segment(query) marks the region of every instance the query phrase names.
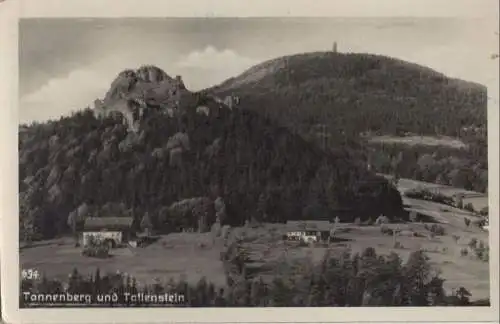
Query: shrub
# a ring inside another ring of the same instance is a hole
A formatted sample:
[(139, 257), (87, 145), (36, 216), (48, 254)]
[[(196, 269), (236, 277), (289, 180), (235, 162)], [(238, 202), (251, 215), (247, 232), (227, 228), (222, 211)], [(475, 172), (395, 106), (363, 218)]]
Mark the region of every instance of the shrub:
[(480, 260), (482, 260), (483, 259), (484, 251), (485, 250), (477, 248), (474, 250), (476, 257)]
[(374, 224), (373, 217), (372, 219), (371, 217), (366, 220), (366, 221), (361, 224), (363, 225), (370, 226)]
[(379, 218), (378, 216), (375, 222), (376, 225), (381, 225), (389, 223), (390, 221), (388, 217), (384, 215), (380, 215)]
[(426, 237), (425, 235), (419, 232), (414, 231), (413, 233), (412, 231), (412, 235), (415, 237)]
[(465, 217), (464, 218), (464, 222), (466, 227), (469, 227), (471, 222), (471, 220), (469, 218)]
[(481, 260), (485, 262), (489, 262), (489, 248), (490, 247), (486, 248), (483, 252), (482, 258)]
[(461, 256), (467, 256), (468, 254), (468, 250), (466, 248), (462, 248), (460, 251)]
[(109, 246), (106, 242), (98, 240), (95, 236), (90, 236), (87, 244), (82, 251), (82, 255), (85, 256), (90, 257), (105, 258), (109, 257)]
[(478, 243), (478, 240), (476, 238), (472, 238), (469, 242), (468, 245), (471, 249), (475, 249)]
[(84, 248), (82, 252), (82, 255), (88, 257), (104, 258), (108, 258), (110, 256), (109, 253), (109, 247), (105, 244), (99, 244), (95, 245), (89, 245)]
[(485, 245), (485, 244), (483, 241), (479, 241), (479, 242), (474, 249), (475, 254), (478, 259), (484, 261), (484, 262), (488, 262), (489, 260), (489, 247)]
[(486, 220), (484, 219), (477, 219), (479, 220), (475, 220), (472, 222), (474, 226), (481, 228), (486, 225)]
[(445, 230), (443, 226), (435, 224), (434, 224), (430, 227), (429, 231), (438, 236), (442, 236), (445, 235)]
[(409, 220), (412, 222), (417, 222), (418, 220), (418, 216), (416, 212), (413, 211), (409, 213)]
[(458, 244), (459, 239), (460, 241), (460, 236), (455, 234), (453, 235), (452, 236), (452, 237), (456, 244), (457, 242)]
[(386, 226), (384, 225), (383, 224), (380, 228), (381, 233), (387, 235), (393, 235), (394, 231)]

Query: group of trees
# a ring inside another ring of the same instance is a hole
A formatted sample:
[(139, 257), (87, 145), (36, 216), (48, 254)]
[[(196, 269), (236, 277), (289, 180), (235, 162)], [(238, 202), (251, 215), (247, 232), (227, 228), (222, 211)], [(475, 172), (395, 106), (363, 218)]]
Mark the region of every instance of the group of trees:
[[(301, 259), (296, 263), (288, 263), (277, 268), (285, 271), (270, 278), (263, 275), (245, 276), (245, 258), (240, 255), (243, 250), (233, 254), (227, 261), (233, 265), (232, 279), (223, 287), (217, 286), (203, 278), (196, 284), (188, 283), (184, 277), (178, 280), (171, 279), (166, 283), (157, 282), (151, 285), (141, 285), (131, 276), (120, 274), (101, 275), (98, 268), (91, 276), (83, 276), (75, 269), (67, 282), (63, 284), (59, 280), (44, 278), (38, 281), (22, 280), (22, 291), (35, 293), (62, 293), (66, 292), (92, 295), (95, 302), (97, 294), (116, 294), (118, 298), (114, 305), (125, 305), (124, 292), (133, 293), (139, 292), (159, 294), (168, 293), (184, 296), (184, 302), (174, 306), (209, 307), (261, 307), (352, 306), (446, 306), (489, 305), (489, 300), (474, 303), (470, 301), (471, 294), (463, 287), (459, 287), (451, 294), (447, 294), (443, 288), (444, 279), (432, 269), (425, 253), (419, 251), (413, 252), (405, 263), (395, 252), (389, 255), (378, 255), (373, 248), (368, 248), (361, 254), (352, 254), (348, 252), (335, 256), (327, 252), (319, 265)], [(30, 307), (22, 295), (20, 301), (21, 307)], [(111, 306), (112, 302), (96, 304), (100, 306)], [(131, 306), (141, 306), (140, 302)]]
[[(487, 189), (487, 149), (486, 126), (487, 96), (486, 87), (480, 85), (446, 77), (428, 68), (382, 56), (363, 54), (349, 54), (326, 52), (302, 54), (284, 57), (257, 65), (241, 75), (209, 90), (221, 96), (234, 92), (240, 96), (242, 108), (256, 111), (297, 132), (305, 138), (315, 138), (317, 134), (313, 134), (318, 124), (324, 125), (328, 130), (328, 148), (346, 145), (358, 153), (358, 159), (375, 154), (377, 172), (398, 173), (403, 177), (447, 184), (482, 192)], [(368, 131), (381, 135), (400, 136), (407, 132), (422, 135), (445, 135), (459, 138), (468, 144), (469, 148), (462, 150), (442, 148), (393, 145), (369, 145), (375, 152), (366, 149), (364, 139), (359, 138), (359, 133)], [(436, 151), (439, 157), (428, 158)], [(260, 76), (252, 79), (253, 74)]]
[[(375, 217), (382, 213), (391, 217), (402, 217), (401, 199), (397, 190), (384, 179), (376, 176), (355, 162), (348, 145), (337, 147), (335, 151), (325, 152), (284, 128), (252, 111), (223, 109), (216, 115), (185, 114), (182, 118), (172, 118), (153, 109), (142, 122), (138, 133), (129, 133), (117, 115), (99, 119), (88, 109), (58, 120), (23, 126), (19, 136), (20, 237), (34, 239), (50, 238), (70, 231), (68, 215), (85, 203), (90, 209), (89, 214), (100, 216), (133, 215), (138, 226), (146, 211), (150, 216), (152, 224), (159, 229), (164, 225), (159, 220), (168, 219), (166, 207), (179, 200), (194, 197), (222, 197), (227, 207), (226, 223), (232, 225), (243, 224), (245, 220), (256, 218), (272, 222), (303, 218), (302, 211), (308, 205), (321, 205), (333, 212), (337, 209), (352, 209), (361, 218)], [(181, 163), (173, 165), (169, 163), (168, 153), (161, 150), (169, 138), (179, 132), (189, 137), (190, 148), (182, 153)]]
[(436, 183), (479, 192), (487, 192), (488, 184), (488, 174), (487, 145), (486, 140), (477, 140), (466, 148), (459, 149), (440, 147), (427, 147), (422, 145), (408, 146), (408, 145), (381, 143), (371, 143), (369, 147), (373, 150), (369, 153), (373, 169), (378, 172), (392, 174), (402, 178), (409, 178), (422, 181)]

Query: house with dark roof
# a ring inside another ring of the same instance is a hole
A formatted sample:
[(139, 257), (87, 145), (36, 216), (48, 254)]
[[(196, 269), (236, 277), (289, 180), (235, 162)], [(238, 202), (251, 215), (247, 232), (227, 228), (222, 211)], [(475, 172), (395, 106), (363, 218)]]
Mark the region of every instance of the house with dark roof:
[(333, 233), (334, 224), (329, 221), (322, 221), (302, 220), (300, 221), (287, 221), (286, 225), (286, 229), (287, 233), (286, 236), (287, 240), (292, 241), (301, 241), (307, 243), (312, 243), (322, 241), (328, 241)]
[(89, 217), (85, 219), (82, 235), (82, 245), (87, 246), (92, 239), (108, 244), (110, 248), (116, 247), (130, 240), (135, 234), (132, 229), (133, 221), (133, 217)]

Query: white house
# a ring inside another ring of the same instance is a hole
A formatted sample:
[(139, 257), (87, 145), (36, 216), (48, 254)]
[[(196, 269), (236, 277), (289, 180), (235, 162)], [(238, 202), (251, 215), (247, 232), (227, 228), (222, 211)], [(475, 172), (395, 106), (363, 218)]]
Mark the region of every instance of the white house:
[(333, 224), (328, 221), (289, 221), (286, 223), (287, 231), (286, 238), (290, 241), (301, 241), (307, 243), (312, 243), (321, 241), (325, 241), (329, 240), (333, 226)]
[(132, 229), (133, 217), (90, 217), (85, 220), (84, 227), (82, 234), (82, 244), (84, 247), (88, 245), (91, 239), (93, 238), (99, 242), (108, 244), (110, 248), (116, 247), (129, 240), (132, 235)]

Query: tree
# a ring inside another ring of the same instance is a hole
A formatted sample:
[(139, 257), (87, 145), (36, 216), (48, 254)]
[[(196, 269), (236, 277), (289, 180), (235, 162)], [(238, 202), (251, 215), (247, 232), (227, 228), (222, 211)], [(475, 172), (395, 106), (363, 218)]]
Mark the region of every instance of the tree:
[(32, 242), (34, 237), (35, 231), (34, 224), (34, 220), (30, 217), (26, 217), (22, 220), (20, 228), (20, 238), (29, 246)]
[(151, 233), (152, 226), (152, 222), (148, 212), (146, 212), (142, 218), (140, 225), (141, 229), (149, 236)]
[(404, 284), (406, 293), (405, 302), (408, 306), (428, 306), (428, 285), (431, 268), (430, 269), (429, 259), (423, 251), (415, 251), (410, 254), (408, 260), (404, 266), (403, 275), (406, 279)]
[(469, 227), (471, 223), (471, 220), (469, 218), (465, 217), (464, 218), (464, 222), (466, 227)]
[(475, 210), (472, 204), (473, 203), (468, 203), (462, 208), (464, 209), (471, 212), (475, 212)]
[(459, 302), (459, 305), (466, 306), (466, 305), (470, 305), (470, 297), (472, 296), (470, 292), (466, 289), (463, 287), (461, 287), (455, 291), (454, 296), (456, 296)]
[(78, 242), (77, 223), (77, 213), (78, 212), (74, 211), (70, 213), (69, 213), (67, 221), (68, 226), (70, 227), (74, 237), (75, 241), (75, 246), (78, 246)]
[(477, 246), (478, 242), (479, 241), (475, 238), (471, 238), (471, 239), (468, 244), (468, 245), (471, 250), (475, 250)]
[(268, 219), (267, 208), (268, 210), (268, 196), (264, 192), (259, 195), (257, 207), (257, 211), (259, 219), (259, 220), (263, 221), (267, 221)]
[(418, 215), (415, 211), (411, 211), (409, 215), (409, 218), (411, 222), (417, 222), (418, 220)]

